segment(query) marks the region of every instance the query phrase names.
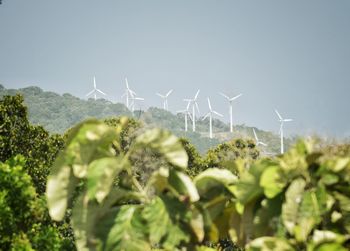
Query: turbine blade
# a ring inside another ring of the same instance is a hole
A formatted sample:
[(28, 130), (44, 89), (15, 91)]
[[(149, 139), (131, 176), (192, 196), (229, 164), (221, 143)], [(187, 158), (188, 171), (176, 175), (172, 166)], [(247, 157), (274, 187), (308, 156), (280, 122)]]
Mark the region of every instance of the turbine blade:
[(195, 105), (197, 109), (198, 113), (200, 113), (199, 107), (197, 102), (195, 102)]
[(104, 95), (108, 95), (106, 94), (100, 90), (98, 89), (95, 90), (97, 91)]
[(89, 96), (95, 92), (95, 90), (93, 90), (87, 94), (85, 95), (88, 96)]
[(96, 82), (95, 75), (93, 79), (94, 83), (94, 89), (96, 89)]
[(258, 138), (254, 128), (253, 129), (254, 136), (256, 141), (258, 142)]
[(133, 98), (136, 100), (144, 100), (144, 98), (138, 97)]
[(226, 95), (223, 93), (219, 92), (219, 94), (225, 98), (230, 101), (230, 98)]
[(277, 110), (278, 109), (275, 109), (275, 113), (276, 113), (280, 120), (283, 120), (282, 116), (281, 116)]
[(208, 104), (210, 111), (212, 110), (211, 103), (210, 104), (210, 99), (208, 97), (207, 101), (208, 99)]
[(194, 100), (196, 100), (199, 94), (200, 90), (198, 90), (194, 98)]
[(267, 146), (267, 144), (263, 142), (259, 142), (261, 145), (266, 146)]
[(162, 98), (165, 98), (165, 96), (159, 93), (157, 93), (155, 94)]
[(293, 119), (285, 119), (282, 121), (287, 122), (293, 121)]
[(210, 112), (206, 114), (202, 119), (203, 122), (210, 114)]
[(221, 117), (223, 117), (223, 115), (215, 111), (213, 111), (211, 112)]
[(125, 78), (126, 87), (129, 91), (129, 86), (127, 78)]
[(187, 112), (190, 106), (191, 102), (189, 101), (186, 107)]
[(193, 120), (192, 114), (187, 111), (187, 114), (191, 120), (192, 122)]
[(232, 101), (242, 96), (244, 94), (240, 94), (230, 99), (230, 101)]
[(172, 89), (164, 96), (168, 97), (173, 91), (173, 89)]

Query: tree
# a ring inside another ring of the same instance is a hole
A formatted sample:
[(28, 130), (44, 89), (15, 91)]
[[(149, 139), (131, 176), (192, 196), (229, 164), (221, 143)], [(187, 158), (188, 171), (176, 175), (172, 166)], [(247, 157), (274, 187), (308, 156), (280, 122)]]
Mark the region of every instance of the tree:
[(23, 155), (26, 158), (25, 169), (32, 178), (36, 190), (39, 194), (43, 194), (45, 190), (47, 176), (50, 168), (58, 152), (64, 145), (63, 139), (58, 135), (49, 135), (49, 133), (40, 126), (34, 126), (29, 123), (27, 116), (27, 109), (23, 104), (23, 97), (19, 95), (14, 96), (5, 96), (0, 102), (0, 161), (4, 162), (8, 159), (19, 154)]
[(2, 250), (59, 250), (63, 243), (60, 234), (55, 226), (51, 224), (52, 222), (48, 216), (47, 210), (45, 206), (45, 198), (37, 195), (30, 176), (24, 171), (25, 159), (21, 156), (16, 156), (3, 163), (0, 162), (0, 234), (0, 246)]

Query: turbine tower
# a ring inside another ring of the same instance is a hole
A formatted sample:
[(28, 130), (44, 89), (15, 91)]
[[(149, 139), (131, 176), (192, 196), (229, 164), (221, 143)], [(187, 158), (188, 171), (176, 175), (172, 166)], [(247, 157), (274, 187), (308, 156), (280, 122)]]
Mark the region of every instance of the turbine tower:
[(178, 111), (176, 112), (184, 114), (185, 118), (185, 130), (187, 133), (188, 129), (188, 115), (192, 121), (193, 119), (189, 110), (190, 104), (190, 102), (188, 102), (188, 103), (185, 110)]
[(135, 97), (133, 96), (137, 94), (132, 90), (129, 87), (128, 81), (126, 77), (125, 80), (126, 88), (124, 93), (121, 97), (123, 98), (124, 96), (126, 99), (126, 107), (129, 109), (131, 109), (130, 102), (129, 102), (132, 97)]
[(169, 96), (173, 91), (173, 89), (171, 89), (167, 94), (163, 95), (159, 93), (156, 93), (156, 95), (157, 95), (163, 99), (163, 109), (167, 111), (168, 111), (168, 101), (167, 99)]
[(221, 117), (223, 117), (223, 115), (213, 110), (211, 106), (210, 100), (208, 97), (208, 103), (209, 109), (210, 111), (204, 116), (202, 120), (204, 121), (209, 115), (209, 136), (212, 140), (213, 137), (212, 130), (212, 118), (213, 114), (215, 114)]
[(294, 120), (290, 119), (283, 119), (279, 112), (275, 109), (275, 113), (276, 113), (279, 119), (280, 125), (280, 129), (279, 131), (281, 139), (281, 154), (285, 153), (284, 152), (283, 134), (283, 128), (284, 122), (289, 122)]
[(230, 122), (230, 131), (232, 134), (233, 130), (233, 107), (232, 105), (233, 101), (243, 95), (241, 94), (240, 94), (231, 98), (226, 95), (222, 93), (220, 93), (224, 98), (228, 100), (229, 104), (229, 108)]
[(130, 107), (132, 112), (134, 112), (135, 108), (135, 102), (138, 101), (142, 101), (145, 99), (143, 98), (134, 96), (133, 94), (130, 98), (131, 102)]
[(261, 141), (259, 141), (259, 140), (254, 128), (253, 127), (253, 131), (256, 143), (256, 146), (260, 145), (267, 146), (267, 144)]
[(192, 129), (194, 133), (196, 128), (195, 123), (196, 118), (195, 115), (195, 110), (196, 108), (199, 114), (199, 107), (197, 101), (197, 99), (200, 91), (199, 89), (193, 99), (185, 99), (183, 100), (189, 102), (192, 106)]
[(97, 99), (97, 95), (95, 94), (100, 93), (106, 96), (108, 94), (106, 94), (100, 90), (96, 87), (96, 84), (95, 75), (93, 79), (94, 83), (94, 89), (90, 92), (87, 94), (86, 93), (86, 97), (90, 96), (90, 95), (94, 94), (94, 98), (95, 102)]

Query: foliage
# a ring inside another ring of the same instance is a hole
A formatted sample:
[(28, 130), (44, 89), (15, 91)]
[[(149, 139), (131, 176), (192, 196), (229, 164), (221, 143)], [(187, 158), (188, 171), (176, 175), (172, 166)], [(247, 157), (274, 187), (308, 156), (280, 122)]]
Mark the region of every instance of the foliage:
[[(127, 119), (120, 119), (113, 128), (97, 121), (90, 121), (79, 125), (71, 131), (67, 147), (56, 161), (48, 181), (47, 194), (51, 218), (61, 221), (74, 189), (80, 180), (86, 180), (86, 185), (74, 206), (72, 218), (78, 250), (148, 250), (155, 248), (166, 250), (213, 250), (203, 245), (207, 243), (228, 243), (233, 242), (249, 250), (345, 250), (349, 248), (350, 214), (350, 194), (349, 190), (350, 172), (350, 157), (331, 155), (313, 149), (313, 144), (307, 141), (301, 141), (287, 153), (275, 159), (262, 159), (255, 161), (254, 146), (244, 141), (235, 141), (234, 147), (244, 151), (243, 157), (235, 153), (235, 157), (228, 161), (238, 175), (234, 174), (221, 166), (231, 149), (222, 146), (211, 152), (219, 154), (219, 162), (214, 164), (221, 168), (207, 168), (192, 179), (186, 174), (189, 162), (193, 165), (197, 165), (198, 153), (184, 140), (180, 141), (168, 132), (157, 129), (147, 130), (137, 134), (127, 151), (115, 151), (121, 148), (121, 134), (127, 126)], [(149, 149), (162, 161), (155, 162), (149, 177), (141, 184), (133, 169), (135, 168), (131, 155)], [(116, 187), (114, 182), (116, 178), (120, 181)]]
[(32, 184), (31, 177), (22, 169), (26, 161), (22, 156), (18, 156), (0, 164), (0, 185), (1, 189), (0, 194), (0, 246), (2, 250), (59, 250), (63, 243), (59, 233), (56, 227), (50, 224), (50, 220), (44, 206), (45, 202), (44, 198), (37, 196), (35, 189)]
[[(218, 213), (213, 206), (222, 206), (222, 201), (217, 202), (215, 198), (215, 191), (220, 192), (225, 191), (224, 199), (230, 197), (227, 187), (236, 179), (234, 175), (215, 169), (210, 170), (202, 177), (198, 177), (194, 182), (186, 173), (188, 158), (186, 152), (178, 139), (166, 131), (155, 129), (145, 131), (136, 137), (126, 152), (114, 150), (121, 147), (120, 135), (126, 123), (122, 123), (118, 126), (113, 128), (97, 121), (89, 121), (76, 127), (71, 131), (67, 146), (57, 159), (48, 180), (47, 194), (50, 216), (56, 220), (61, 220), (73, 194), (74, 188), (80, 180), (86, 180), (87, 186), (74, 204), (72, 218), (78, 250), (94, 249), (113, 250), (149, 250), (156, 247), (168, 250), (176, 250), (182, 247), (193, 249), (196, 244), (200, 244), (207, 240), (218, 240), (218, 235), (214, 233), (209, 234), (211, 222), (217, 217)], [(144, 185), (140, 184), (134, 175), (131, 157), (133, 153), (146, 148), (151, 150), (164, 160), (163, 164), (155, 167), (150, 177)], [(205, 197), (200, 204), (200, 193), (205, 187), (207, 182), (213, 188), (212, 197)], [(113, 185), (116, 176), (121, 181), (118, 187)], [(219, 180), (225, 175), (224, 181)]]
[(23, 97), (18, 95), (14, 96), (5, 96), (0, 102), (0, 161), (3, 162), (12, 157), (19, 154), (23, 155), (26, 159), (25, 168), (31, 176), (37, 192), (40, 194), (44, 194), (47, 176), (49, 172), (49, 168), (52, 164), (58, 152), (63, 146), (63, 139), (58, 135), (50, 136), (48, 132), (44, 130), (41, 126), (31, 126), (27, 119), (27, 112), (26, 108), (23, 104)]
[[(231, 168), (234, 161), (238, 159), (244, 160), (250, 163), (258, 159), (260, 153), (255, 144), (252, 140), (235, 139), (218, 145), (214, 148), (209, 150), (206, 155), (204, 161), (205, 168), (219, 167), (220, 168)], [(237, 170), (230, 170), (232, 171), (237, 174)]]
[(233, 217), (236, 221), (240, 221), (243, 227), (238, 228), (232, 225), (230, 235), (232, 239), (242, 245), (248, 243), (248, 250), (271, 250), (275, 249), (282, 250), (348, 250), (350, 246), (347, 241), (350, 237), (349, 212), (348, 204), (350, 200), (349, 186), (350, 180), (350, 156), (345, 157), (331, 156), (320, 151), (314, 151), (312, 142), (302, 141), (285, 154), (274, 160), (261, 160), (251, 165), (250, 168), (238, 167), (240, 171), (240, 180), (230, 188), (238, 200), (235, 205), (237, 212)]

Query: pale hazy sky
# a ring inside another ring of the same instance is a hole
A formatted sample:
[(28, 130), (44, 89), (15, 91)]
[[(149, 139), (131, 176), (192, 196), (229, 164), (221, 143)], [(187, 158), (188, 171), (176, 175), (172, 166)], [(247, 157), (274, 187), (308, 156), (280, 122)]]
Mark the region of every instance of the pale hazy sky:
[(0, 83), (7, 88), (16, 88), (36, 85), (46, 90), (62, 93), (67, 92), (82, 98), (92, 87), (92, 76), (96, 75), (98, 87), (109, 94), (108, 99), (121, 102), (120, 96), (124, 88), (123, 80), (126, 75), (131, 86), (138, 94), (146, 99), (144, 107), (161, 105), (161, 101), (154, 92), (166, 92), (173, 87), (174, 93), (169, 99), (169, 107), (173, 112), (186, 106), (182, 99), (193, 96), (197, 89), (202, 89), (199, 98), (202, 115), (207, 111), (206, 97), (210, 96), (214, 109), (228, 116), (228, 107), (218, 92), (222, 91), (231, 95), (243, 93), (234, 108), (235, 123), (243, 123), (267, 130), (278, 131), (279, 126), (273, 109), (277, 108), (281, 114), (296, 120), (285, 126), (286, 133), (309, 132), (313, 131), (340, 136), (350, 136), (350, 0), (344, 0), (277, 0), (236, 1), (232, 0), (107, 0), (103, 1), (79, 0), (3, 0), (0, 10)]

